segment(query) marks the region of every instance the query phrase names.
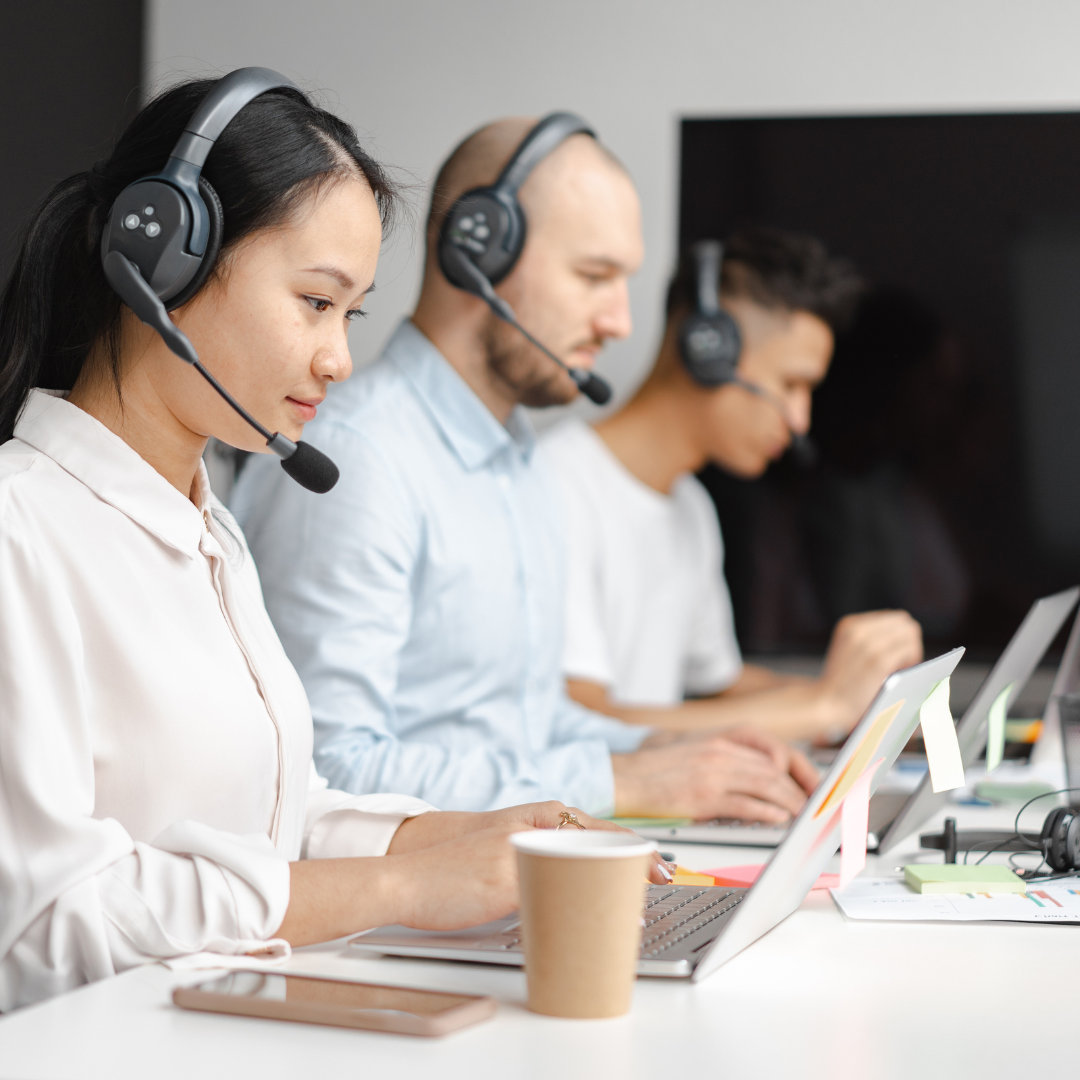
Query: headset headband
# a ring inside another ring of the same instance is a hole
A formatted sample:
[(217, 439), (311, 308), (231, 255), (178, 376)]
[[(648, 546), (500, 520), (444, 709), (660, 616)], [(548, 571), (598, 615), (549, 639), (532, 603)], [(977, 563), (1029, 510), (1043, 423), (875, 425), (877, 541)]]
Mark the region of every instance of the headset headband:
[(721, 310), (719, 301), (720, 275), (723, 253), (723, 246), (718, 240), (704, 240), (696, 243), (691, 250), (696, 266), (695, 282), (698, 312), (709, 317), (718, 314)]
[(493, 187), (515, 197), (521, 185), (536, 165), (562, 142), (572, 135), (580, 133), (596, 138), (594, 130), (579, 116), (566, 112), (556, 112), (542, 118), (526, 136), (500, 174)]
[(268, 90), (281, 87), (296, 88), (295, 84), (275, 71), (260, 67), (248, 67), (235, 70), (218, 81), (197, 109), (169, 156), (170, 160), (193, 166), (200, 172), (210, 150), (225, 128), (246, 104)]
[[(160, 179), (173, 184), (187, 193), (192, 200), (199, 199), (199, 182), (203, 166), (211, 149), (226, 127), (249, 102), (268, 90), (281, 87), (299, 89), (290, 80), (270, 69), (259, 67), (248, 67), (235, 70), (222, 78), (213, 86), (193, 115), (171, 152), (164, 169), (152, 179)], [(192, 221), (192, 232), (189, 251), (196, 256), (204, 254), (209, 234), (209, 218), (200, 214)]]

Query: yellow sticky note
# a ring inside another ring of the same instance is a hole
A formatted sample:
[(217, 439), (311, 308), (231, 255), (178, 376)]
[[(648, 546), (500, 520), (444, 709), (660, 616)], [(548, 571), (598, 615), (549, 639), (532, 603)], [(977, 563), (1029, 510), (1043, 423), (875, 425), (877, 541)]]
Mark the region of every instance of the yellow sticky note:
[(846, 795), (853, 785), (862, 775), (878, 748), (890, 724), (904, 704), (904, 698), (880, 712), (858, 746), (850, 761), (814, 815), (819, 817), (837, 805)]
[(680, 885), (701, 885), (714, 886), (717, 882), (712, 875), (696, 873), (681, 866), (677, 866), (671, 884)]
[(1003, 757), (1006, 728), (1006, 718), (1007, 708), (1010, 696), (1015, 686), (1015, 682), (1005, 687), (995, 699), (989, 710), (988, 717), (988, 732), (986, 754), (986, 769), (988, 773), (996, 769), (1001, 762)]
[(932, 790), (938, 792), (964, 786), (964, 770), (953, 719), (949, 705), (950, 681), (947, 677), (936, 685), (919, 709), (920, 721), (930, 774)]

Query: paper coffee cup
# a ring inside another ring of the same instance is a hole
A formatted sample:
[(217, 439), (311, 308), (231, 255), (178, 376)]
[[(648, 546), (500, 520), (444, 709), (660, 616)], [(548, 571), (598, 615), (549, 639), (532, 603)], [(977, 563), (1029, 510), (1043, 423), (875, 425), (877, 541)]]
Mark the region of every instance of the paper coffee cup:
[(562, 829), (521, 832), (510, 837), (516, 849), (521, 899), (522, 932), (528, 992), (528, 1007), (535, 1012), (559, 1017), (596, 1018), (619, 1016), (629, 1011), (641, 939), (641, 922), (648, 871), (655, 845), (632, 834), (605, 830)]

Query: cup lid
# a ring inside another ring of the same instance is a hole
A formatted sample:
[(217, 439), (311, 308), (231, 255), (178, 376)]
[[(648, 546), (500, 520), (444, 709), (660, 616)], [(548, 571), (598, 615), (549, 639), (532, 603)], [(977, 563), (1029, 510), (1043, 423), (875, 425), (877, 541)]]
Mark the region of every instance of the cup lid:
[(627, 858), (647, 855), (656, 851), (656, 844), (633, 833), (610, 830), (548, 829), (537, 829), (515, 833), (510, 836), (510, 841), (518, 851), (538, 855), (562, 858), (596, 859), (609, 858)]

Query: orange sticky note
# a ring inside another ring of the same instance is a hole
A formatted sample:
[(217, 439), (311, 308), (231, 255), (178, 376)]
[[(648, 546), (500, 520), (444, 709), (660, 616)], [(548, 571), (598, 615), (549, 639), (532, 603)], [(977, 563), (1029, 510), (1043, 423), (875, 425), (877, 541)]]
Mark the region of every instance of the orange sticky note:
[(841, 864), (839, 886), (842, 890), (865, 867), (868, 824), (868, 815), (871, 780), (884, 759), (879, 757), (872, 765), (867, 766), (848, 791), (843, 803), (841, 813)]
[(706, 872), (695, 872), (677, 864), (671, 884), (680, 885), (705, 885), (712, 886), (717, 884), (714, 877)]
[(904, 704), (903, 698), (884, 710), (876, 717), (870, 729), (862, 739), (850, 761), (814, 816), (819, 817), (840, 803), (845, 797), (853, 785), (861, 776), (877, 750), (891, 722)]
[[(749, 887), (757, 880), (764, 868), (764, 864), (745, 864), (747, 865), (731, 866), (712, 869), (702, 872), (713, 877), (717, 885), (729, 887)], [(812, 889), (826, 889), (838, 887), (839, 875), (832, 873), (822, 873), (814, 884)]]

